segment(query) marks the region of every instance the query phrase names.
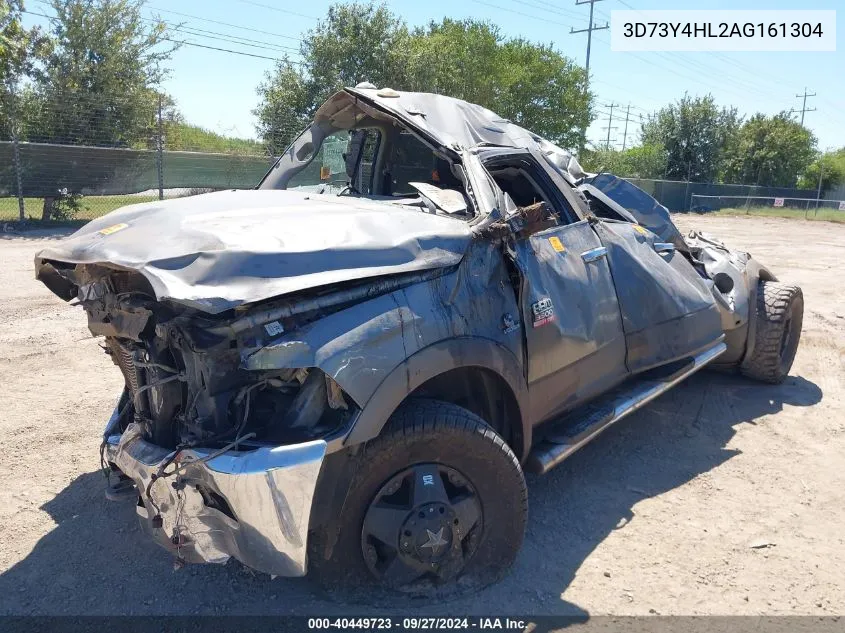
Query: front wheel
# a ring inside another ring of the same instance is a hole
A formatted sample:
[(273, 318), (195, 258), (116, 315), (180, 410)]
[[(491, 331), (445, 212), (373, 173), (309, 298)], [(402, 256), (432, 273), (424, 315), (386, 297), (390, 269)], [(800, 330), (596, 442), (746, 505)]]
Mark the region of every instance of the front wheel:
[(527, 516), (527, 490), (519, 461), (501, 437), (478, 416), (451, 403), (419, 399), (401, 406), (380, 435), (365, 446), (340, 519), (340, 533), (328, 559), (318, 550), (326, 535), (312, 534), (311, 570), (323, 584), (353, 586), (368, 582), (407, 593), (428, 593), (457, 584), (464, 588), (476, 588), (495, 582), (509, 569), (522, 543)]
[(756, 310), (757, 310), (753, 353), (744, 360), (740, 368), (743, 374), (754, 379), (778, 385), (787, 377), (793, 363), (799, 342), (802, 328), (804, 303), (800, 287), (768, 281), (761, 281), (758, 289)]

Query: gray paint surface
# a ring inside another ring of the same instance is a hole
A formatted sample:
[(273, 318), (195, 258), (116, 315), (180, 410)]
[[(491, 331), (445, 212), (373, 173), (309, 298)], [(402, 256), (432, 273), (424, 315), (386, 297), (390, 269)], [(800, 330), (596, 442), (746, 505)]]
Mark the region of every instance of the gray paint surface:
[[(279, 368), (318, 367), (337, 381), (356, 403), (363, 407), (384, 379), (404, 361), (418, 352), (442, 341), (460, 338), (482, 338), (503, 346), (518, 357), (522, 357), (521, 330), (505, 331), (504, 315), (509, 314), (519, 323), (519, 312), (513, 290), (509, 282), (500, 247), (485, 241), (476, 241), (470, 247), (463, 261), (455, 270), (429, 281), (419, 283), (357, 304), (290, 332), (268, 342), (260, 342), (258, 348), (244, 351), (241, 366), (250, 370)], [(444, 370), (456, 364), (454, 359), (440, 357)]]
[(608, 250), (608, 258), (622, 314), (622, 318), (628, 346), (627, 364), (632, 373), (663, 362), (670, 362), (717, 339), (722, 333), (720, 314), (711, 291), (712, 282), (701, 277), (680, 253), (659, 254), (655, 250), (655, 236), (647, 231), (640, 232), (630, 223), (604, 221), (594, 225), (602, 243)]
[(213, 314), (241, 305), (318, 286), (393, 273), (412, 272), (456, 264), (461, 260), (470, 238), (470, 227), (462, 220), (430, 214), (405, 205), (291, 191), (255, 190), (223, 192), (125, 207), (85, 225), (72, 236), (40, 252), (37, 257), (72, 263), (107, 263), (142, 273), (150, 282), (159, 300), (171, 299)]
[[(528, 376), (533, 408), (539, 418), (545, 417), (559, 407), (562, 400), (570, 399), (573, 405), (602, 390), (607, 383), (625, 375), (625, 343), (619, 307), (607, 261), (603, 258), (587, 264), (581, 254), (602, 245), (586, 220), (575, 224), (548, 229), (516, 242), (517, 263), (524, 277), (522, 306), (528, 349)], [(532, 306), (545, 299), (551, 302), (554, 313), (552, 322), (534, 326)], [(557, 251), (553, 244), (558, 239), (565, 250)]]
[[(552, 181), (574, 201), (569, 185), (585, 175), (562, 149), (478, 106), (444, 96), (419, 93), (380, 96), (376, 90), (348, 89), (334, 95), (318, 113), (317, 124), (321, 134), (359, 116), (393, 116), (462, 162), (477, 215), (470, 221), (436, 215), (393, 201), (269, 189), (220, 193), (124, 208), (93, 222), (67, 240), (42, 251), (38, 257), (72, 263), (104, 263), (141, 272), (151, 283), (158, 299), (170, 299), (211, 313), (320, 286), (394, 274), (454, 267), (438, 277), (364, 300), (271, 339), (257, 340), (241, 353), (241, 367), (250, 370), (317, 366), (335, 379), (358, 405), (364, 407), (379, 387), (414, 355), (448, 341), (476, 339), (490, 342), (529, 362), (522, 370), (526, 383), (534, 382), (530, 417), (536, 420), (561, 407), (562, 401), (587, 398), (649, 363), (669, 360), (721, 336), (720, 315), (710, 287), (679, 254), (665, 259), (653, 252), (654, 235), (644, 239), (625, 223), (574, 224), (536, 235), (515, 246), (525, 294), (518, 305), (501, 244), (484, 236), (486, 229), (499, 219), (502, 195), (478, 159), (479, 144), (524, 149), (553, 163)], [(661, 206), (644, 194), (624, 208), (663, 240), (675, 241), (680, 236)], [(557, 320), (534, 333), (529, 309), (542, 295), (552, 300)], [(608, 259), (584, 265), (580, 252), (603, 244), (608, 247)], [(625, 189), (614, 176), (591, 180), (611, 197)], [(443, 350), (433, 356), (445, 371), (462, 363)], [(554, 250), (547, 238), (557, 236), (568, 248), (564, 256)]]
[(451, 97), (429, 93), (409, 92), (396, 92), (394, 97), (381, 96), (378, 90), (369, 89), (347, 88), (346, 92), (363, 99), (390, 113), (443, 146), (455, 150), (466, 149), (483, 143), (514, 147), (532, 147), (538, 145), (540, 137), (481, 106)]
[(668, 209), (646, 193), (628, 181), (611, 174), (603, 173), (585, 179), (584, 184), (593, 186), (618, 205), (631, 216), (633, 221), (637, 222), (657, 235), (661, 241), (673, 243), (676, 247), (685, 250), (686, 246), (680, 232), (672, 221)]

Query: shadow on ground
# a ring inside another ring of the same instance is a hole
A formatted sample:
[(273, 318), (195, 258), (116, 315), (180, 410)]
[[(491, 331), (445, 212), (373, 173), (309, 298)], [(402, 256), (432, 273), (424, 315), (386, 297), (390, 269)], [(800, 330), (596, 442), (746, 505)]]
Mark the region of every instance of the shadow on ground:
[(559, 598), (583, 562), (623, 519), (631, 519), (633, 504), (677, 487), (731, 459), (737, 452), (725, 448), (740, 425), (780, 411), (785, 406), (810, 406), (820, 401), (823, 393), (815, 383), (794, 376), (781, 386), (765, 386), (727, 375), (706, 372), (690, 379), (651, 405), (617, 425), (548, 476), (529, 479), (530, 513), (527, 538), (514, 569), (503, 581), (476, 594), (446, 604), (381, 600), (370, 606), (335, 595), (329, 600), (304, 579), (274, 579), (250, 572), (238, 564), (193, 566), (174, 572), (169, 556), (146, 539), (137, 525), (133, 504), (113, 504), (103, 500), (103, 477), (98, 471), (81, 475), (42, 507), (57, 524), (23, 559), (0, 576), (0, 614), (318, 614), (322, 615), (385, 612), (408, 615), (411, 606), (424, 606), (426, 614), (511, 614), (520, 613), (584, 615), (584, 610)]

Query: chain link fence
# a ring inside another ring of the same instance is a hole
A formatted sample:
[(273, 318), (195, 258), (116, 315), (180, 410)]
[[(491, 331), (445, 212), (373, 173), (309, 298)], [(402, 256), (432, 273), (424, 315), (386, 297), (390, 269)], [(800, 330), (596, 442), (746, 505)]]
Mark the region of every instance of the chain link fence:
[[(279, 154), (302, 128), (302, 121), (290, 121), (270, 137), (259, 140), (217, 134), (185, 123), (167, 97), (150, 92), (108, 100), (96, 98), (66, 98), (20, 94), (6, 114), (0, 113), (0, 222), (19, 220), (84, 220), (98, 217), (125, 205), (224, 189), (252, 188), (257, 185)], [(738, 209), (776, 209), (775, 200), (800, 200), (807, 212), (820, 193), (812, 190), (638, 179), (632, 181), (672, 211)], [(838, 219), (838, 201), (824, 201), (819, 207), (820, 212), (804, 215), (824, 220), (835, 211)], [(762, 201), (759, 205), (747, 202), (756, 198)]]
[(767, 187), (752, 185), (689, 182), (685, 181), (654, 180), (630, 178), (630, 181), (651, 195), (671, 211), (678, 212), (695, 211), (704, 209), (696, 209), (696, 200), (707, 198), (736, 198), (744, 200), (749, 197), (810, 199), (814, 201), (819, 193), (815, 190), (780, 187)]
[(798, 218), (839, 222), (845, 222), (845, 200), (821, 199), (817, 197), (809, 198), (800, 198), (769, 196), (735, 196), (701, 195), (692, 195), (691, 211), (703, 213), (716, 212), (735, 215), (753, 215), (775, 217)]
[(159, 95), (152, 94), (145, 98), (105, 101), (94, 99), (58, 100), (22, 98), (6, 121), (0, 121), (0, 221), (93, 219), (121, 206), (222, 189), (251, 188), (256, 186), (275, 160), (268, 149), (284, 144), (299, 131), (297, 122), (266, 142), (217, 134), (185, 123)]

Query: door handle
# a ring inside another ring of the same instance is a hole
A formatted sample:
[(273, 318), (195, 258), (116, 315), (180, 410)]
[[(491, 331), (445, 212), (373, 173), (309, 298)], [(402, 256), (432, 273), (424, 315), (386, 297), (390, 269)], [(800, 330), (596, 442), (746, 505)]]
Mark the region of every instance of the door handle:
[(654, 242), (654, 248), (655, 252), (660, 253), (672, 253), (675, 251), (675, 247), (673, 243)]
[(581, 254), (583, 260), (587, 263), (594, 262), (600, 259), (607, 256), (607, 247), (598, 247), (586, 251)]

